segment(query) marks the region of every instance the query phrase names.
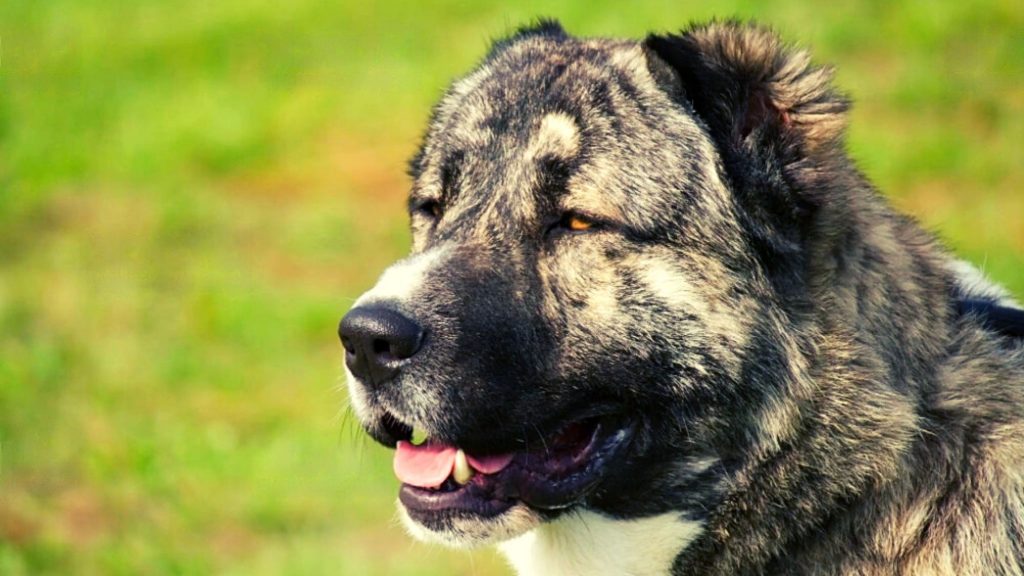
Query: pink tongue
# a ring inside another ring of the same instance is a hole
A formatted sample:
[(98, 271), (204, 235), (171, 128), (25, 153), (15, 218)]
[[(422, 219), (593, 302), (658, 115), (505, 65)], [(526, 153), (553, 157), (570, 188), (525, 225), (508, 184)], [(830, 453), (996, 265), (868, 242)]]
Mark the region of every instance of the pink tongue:
[(398, 441), (393, 466), (395, 474), (403, 483), (424, 488), (436, 488), (442, 485), (453, 469), (457, 449), (454, 447), (424, 443), (418, 446), (406, 441)]
[[(436, 488), (441, 486), (453, 471), (457, 447), (426, 443), (417, 446), (407, 441), (398, 441), (393, 464), (394, 471), (399, 480), (406, 484), (423, 488)], [(467, 460), (476, 471), (485, 474), (493, 474), (505, 468), (513, 458), (512, 453), (481, 457), (467, 456)]]
[(484, 474), (493, 474), (498, 472), (507, 467), (513, 458), (514, 454), (507, 454), (478, 457), (471, 456), (467, 454), (467, 460), (474, 469)]

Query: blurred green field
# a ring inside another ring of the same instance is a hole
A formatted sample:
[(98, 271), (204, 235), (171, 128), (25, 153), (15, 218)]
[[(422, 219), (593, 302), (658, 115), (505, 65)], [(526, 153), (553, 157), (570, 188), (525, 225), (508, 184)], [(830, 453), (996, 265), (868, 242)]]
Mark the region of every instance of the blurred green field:
[(855, 100), (850, 141), (853, 155), (887, 194), (1019, 296), (1024, 293), (1024, 4), (1017, 0), (975, 2), (867, 1), (809, 4), (797, 1), (639, 2), (522, 2), (506, 6), (474, 2), (169, 1), (4, 0), (0, 10), (0, 574), (492, 575), (508, 573), (492, 552), (454, 553), (409, 542), (392, 516), (396, 490), (388, 453), (364, 439), (346, 413), (335, 324), (356, 296), (407, 247), (404, 168), (433, 101), (451, 78), (474, 64), (492, 39), (537, 15), (559, 16), (570, 31), (587, 35), (631, 35), (678, 28), (691, 19), (736, 15), (761, 19), (838, 67), (838, 82)]

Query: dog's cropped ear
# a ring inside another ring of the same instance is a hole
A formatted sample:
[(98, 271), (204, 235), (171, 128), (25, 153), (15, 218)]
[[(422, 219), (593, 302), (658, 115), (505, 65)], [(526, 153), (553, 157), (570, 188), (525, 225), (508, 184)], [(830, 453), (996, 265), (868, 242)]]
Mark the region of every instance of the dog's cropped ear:
[(778, 290), (794, 302), (803, 291), (804, 255), (810, 246), (825, 247), (839, 237), (850, 219), (846, 213), (852, 191), (866, 189), (859, 174), (846, 157), (843, 141), (848, 101), (831, 86), (831, 70), (812, 65), (807, 53), (787, 46), (773, 32), (761, 27), (734, 22), (720, 22), (691, 28), (677, 35), (651, 35), (643, 43), (652, 75), (678, 103), (704, 123), (720, 154), (734, 196), (743, 209), (738, 213), (753, 249)]
[(677, 75), (680, 87), (676, 94), (703, 120), (721, 152), (731, 174), (736, 179), (761, 178), (772, 174), (748, 173), (753, 166), (763, 170), (774, 164), (785, 177), (800, 177), (799, 170), (843, 156), (842, 142), (848, 101), (831, 86), (831, 69), (813, 66), (806, 52), (787, 47), (775, 33), (762, 27), (734, 22), (719, 22), (691, 28), (677, 35), (651, 35), (643, 41), (653, 68), (667, 67)]

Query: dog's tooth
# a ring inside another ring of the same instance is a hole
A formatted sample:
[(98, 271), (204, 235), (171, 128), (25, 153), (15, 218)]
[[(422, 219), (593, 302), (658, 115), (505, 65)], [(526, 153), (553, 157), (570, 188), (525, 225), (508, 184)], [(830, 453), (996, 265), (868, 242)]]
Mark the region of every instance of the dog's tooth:
[(415, 428), (414, 427), (411, 438), (411, 443), (418, 446), (423, 444), (427, 441), (427, 436), (426, 432), (421, 429)]
[(459, 449), (456, 453), (453, 475), (455, 482), (461, 485), (466, 485), (473, 476), (473, 470), (469, 464), (463, 449)]

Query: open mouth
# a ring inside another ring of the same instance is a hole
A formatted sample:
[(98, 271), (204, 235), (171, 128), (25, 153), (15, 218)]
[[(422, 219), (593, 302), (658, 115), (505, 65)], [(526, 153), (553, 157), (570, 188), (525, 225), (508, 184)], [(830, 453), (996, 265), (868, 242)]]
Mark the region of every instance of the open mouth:
[(487, 454), (470, 454), (458, 447), (433, 442), (429, 439), (418, 445), (411, 444), (411, 429), (389, 415), (389, 426), (400, 439), (397, 444), (394, 462), (395, 473), (402, 482), (399, 498), (412, 519), (426, 526), (440, 526), (448, 519), (459, 516), (471, 516), (483, 519), (496, 517), (521, 502), (539, 511), (552, 511), (570, 507), (578, 503), (596, 488), (605, 476), (609, 465), (627, 449), (635, 429), (630, 421), (619, 415), (590, 416), (569, 421), (552, 434), (541, 436), (532, 448), (517, 451)]

